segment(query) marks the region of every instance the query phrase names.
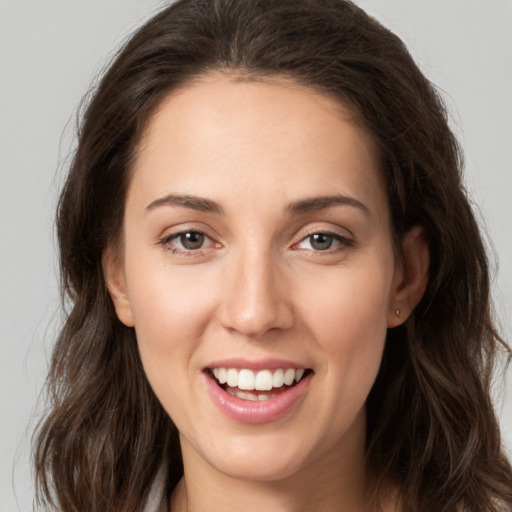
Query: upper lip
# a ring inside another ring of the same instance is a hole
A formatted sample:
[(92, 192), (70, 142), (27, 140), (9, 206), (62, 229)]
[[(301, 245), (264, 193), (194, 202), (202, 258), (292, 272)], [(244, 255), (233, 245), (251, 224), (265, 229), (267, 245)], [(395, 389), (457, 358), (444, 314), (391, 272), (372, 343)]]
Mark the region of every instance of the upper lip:
[(243, 358), (228, 358), (230, 359), (217, 360), (210, 363), (205, 366), (205, 369), (222, 368), (222, 367), (227, 368), (248, 369), (256, 371), (267, 369), (286, 369), (290, 368), (297, 369), (307, 369), (308, 367), (300, 363), (288, 360), (272, 358), (265, 359), (251, 360)]

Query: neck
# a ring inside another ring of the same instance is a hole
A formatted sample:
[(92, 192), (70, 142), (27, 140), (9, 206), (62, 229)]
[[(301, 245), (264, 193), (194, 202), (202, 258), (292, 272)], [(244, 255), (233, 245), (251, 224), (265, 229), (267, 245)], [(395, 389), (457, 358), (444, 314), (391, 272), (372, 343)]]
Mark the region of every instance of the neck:
[[(206, 493), (200, 479), (183, 477), (173, 493), (171, 504), (171, 512), (196, 512), (208, 510), (208, 512), (225, 512), (238, 511), (242, 509), (246, 512), (261, 512), (266, 510), (274, 512), (309, 512), (313, 510), (321, 510), (325, 512), (367, 512), (369, 508), (362, 497), (362, 484), (356, 481), (352, 488), (340, 486), (332, 486), (329, 482), (321, 481), (312, 482), (309, 478), (307, 482), (295, 475), (294, 481), (286, 480), (278, 482), (255, 482), (234, 480), (228, 477), (219, 479), (214, 486), (210, 484)], [(314, 485), (315, 492), (311, 492)]]

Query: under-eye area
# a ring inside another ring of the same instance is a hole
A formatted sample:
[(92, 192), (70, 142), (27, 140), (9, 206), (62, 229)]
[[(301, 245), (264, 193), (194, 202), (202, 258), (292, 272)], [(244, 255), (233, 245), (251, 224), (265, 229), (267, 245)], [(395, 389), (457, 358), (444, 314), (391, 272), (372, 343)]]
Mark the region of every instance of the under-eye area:
[(264, 369), (256, 371), (249, 369), (242, 369), (223, 367), (209, 368), (206, 371), (209, 378), (216, 382), (219, 387), (234, 397), (251, 401), (261, 401), (273, 398), (289, 390), (313, 373), (313, 369), (299, 368), (290, 368)]

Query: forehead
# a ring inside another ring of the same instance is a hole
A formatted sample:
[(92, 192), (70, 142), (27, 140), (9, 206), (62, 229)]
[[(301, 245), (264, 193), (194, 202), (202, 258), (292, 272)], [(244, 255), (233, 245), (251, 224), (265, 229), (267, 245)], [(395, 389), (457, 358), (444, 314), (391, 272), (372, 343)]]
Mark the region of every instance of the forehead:
[(270, 190), (279, 190), (282, 200), (293, 201), (299, 199), (307, 192), (318, 195), (337, 193), (383, 198), (383, 186), (376, 147), (372, 137), (362, 126), (354, 121), (353, 113), (337, 100), (287, 80), (259, 81), (242, 81), (219, 74), (207, 76), (168, 95), (154, 113), (141, 140), (134, 168), (133, 181), (154, 199), (163, 193), (190, 193), (207, 196), (220, 201), (238, 195), (251, 200), (264, 202)]

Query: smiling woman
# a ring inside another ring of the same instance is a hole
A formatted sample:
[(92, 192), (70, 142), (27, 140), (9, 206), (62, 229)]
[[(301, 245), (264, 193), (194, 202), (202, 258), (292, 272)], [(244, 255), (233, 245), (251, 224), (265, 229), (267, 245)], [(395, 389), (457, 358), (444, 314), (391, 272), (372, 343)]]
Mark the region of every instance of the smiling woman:
[[(286, 82), (236, 82), (236, 75), (211, 73), (164, 101), (150, 120), (133, 164), (124, 217), (122, 259), (110, 250), (105, 259), (106, 278), (118, 315), (125, 325), (135, 328), (141, 359), (151, 387), (180, 432), (182, 453), (189, 473), (210, 472), (202, 483), (229, 476), (234, 479), (283, 480), (322, 465), (336, 454), (336, 469), (324, 476), (324, 492), (331, 476), (332, 490), (323, 496), (322, 511), (343, 502), (353, 510), (361, 497), (353, 494), (363, 481), (364, 439), (364, 404), (379, 369), (387, 328), (400, 323), (394, 311), (399, 307), (406, 318), (425, 290), (429, 254), (420, 228), (410, 233), (405, 262), (397, 264), (394, 255), (388, 203), (372, 138), (343, 114), (337, 101)], [(340, 485), (339, 474), (351, 472), (350, 486)], [(318, 497), (308, 507), (319, 506)]]
[(400, 40), (351, 3), (343, 0), (178, 0), (134, 34), (107, 72), (84, 114), (78, 147), (59, 205), (58, 220), (63, 286), (73, 305), (55, 349), (49, 381), (53, 409), (39, 427), (35, 455), (40, 503), (66, 511), (217, 511), (266, 509), (274, 511), (500, 511), (512, 506), (512, 471), (502, 452), (498, 427), (489, 397), (489, 383), (496, 351), (503, 347), (490, 318), (488, 266), (478, 229), (460, 182), (459, 153), (435, 91), (415, 66)]

